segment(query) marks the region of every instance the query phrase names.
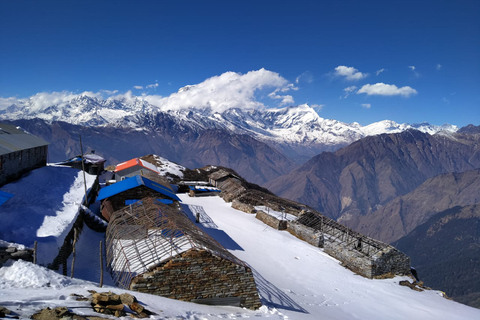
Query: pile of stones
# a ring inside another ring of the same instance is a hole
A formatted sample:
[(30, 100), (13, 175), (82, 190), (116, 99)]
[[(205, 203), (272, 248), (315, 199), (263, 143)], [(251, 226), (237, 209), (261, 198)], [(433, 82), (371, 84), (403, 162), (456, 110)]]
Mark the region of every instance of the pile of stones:
[[(126, 293), (118, 295), (112, 292), (103, 292), (99, 293), (90, 290), (91, 296), (85, 297), (81, 295), (73, 294), (77, 301), (90, 301), (91, 305), (96, 312), (111, 316), (120, 317), (128, 316), (131, 318), (147, 318), (154, 314), (139, 304), (135, 296)], [(31, 319), (36, 320), (100, 320), (111, 319), (111, 317), (83, 316), (72, 313), (67, 307), (59, 307), (52, 309), (48, 307), (31, 316)]]
[(132, 295), (125, 293), (119, 295), (112, 292), (104, 292), (100, 293), (92, 292), (91, 302), (93, 307), (96, 312), (115, 316), (120, 317), (128, 315), (133, 318), (148, 318), (153, 313), (144, 308), (141, 304), (139, 304), (136, 298)]

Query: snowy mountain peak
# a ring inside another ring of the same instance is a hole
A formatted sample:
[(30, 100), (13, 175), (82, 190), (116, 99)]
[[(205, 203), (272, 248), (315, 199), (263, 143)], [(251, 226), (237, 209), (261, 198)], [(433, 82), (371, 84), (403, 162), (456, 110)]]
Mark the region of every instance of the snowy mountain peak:
[[(252, 107), (252, 103), (243, 105), (239, 102), (227, 108), (219, 107), (221, 102), (207, 101), (203, 108), (191, 106), (164, 110), (156, 105), (165, 98), (155, 101), (149, 98), (135, 96), (130, 92), (117, 96), (104, 99), (98, 94), (87, 92), (76, 94), (65, 92), (54, 93), (40, 93), (27, 99), (19, 100), (0, 110), (0, 119), (14, 120), (39, 118), (48, 122), (59, 121), (86, 126), (113, 126), (119, 128), (150, 131), (162, 130), (165, 119), (181, 130), (189, 129), (198, 132), (208, 129), (222, 129), (239, 134), (248, 134), (261, 141), (278, 146), (292, 158), (313, 156), (325, 150), (332, 151), (364, 137), (384, 133), (394, 133), (413, 128), (431, 134), (441, 131), (454, 132), (459, 129), (453, 125), (434, 126), (427, 123), (415, 124), (399, 124), (389, 119), (363, 126), (357, 123), (345, 123), (320, 117), (314, 109), (306, 104), (281, 108)], [(178, 92), (195, 91), (195, 86), (185, 86)], [(171, 95), (167, 103), (174, 103), (175, 95)]]

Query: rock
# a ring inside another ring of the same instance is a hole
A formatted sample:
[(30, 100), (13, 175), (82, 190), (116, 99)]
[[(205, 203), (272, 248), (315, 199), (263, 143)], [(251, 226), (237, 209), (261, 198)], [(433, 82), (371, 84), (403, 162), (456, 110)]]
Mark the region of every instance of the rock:
[(139, 304), (138, 302), (135, 302), (129, 305), (131, 309), (135, 312), (139, 314), (143, 312), (144, 311), (144, 307)]
[(31, 319), (36, 320), (53, 320), (60, 319), (66, 317), (71, 317), (74, 315), (65, 307), (58, 307), (54, 309), (50, 309), (48, 306), (47, 308), (43, 309), (39, 312), (33, 315), (32, 315)]
[(137, 301), (137, 300), (134, 296), (127, 293), (124, 293), (119, 296), (122, 303), (126, 305), (130, 305)]
[(407, 280), (403, 280), (399, 282), (399, 285), (404, 286), (406, 286), (412, 289), (412, 290), (419, 291), (419, 292), (424, 291), (424, 290), (418, 287), (417, 287), (416, 283), (411, 283)]
[(0, 306), (0, 317), (5, 317), (6, 315), (10, 315), (11, 313), (12, 312), (8, 309), (4, 307)]

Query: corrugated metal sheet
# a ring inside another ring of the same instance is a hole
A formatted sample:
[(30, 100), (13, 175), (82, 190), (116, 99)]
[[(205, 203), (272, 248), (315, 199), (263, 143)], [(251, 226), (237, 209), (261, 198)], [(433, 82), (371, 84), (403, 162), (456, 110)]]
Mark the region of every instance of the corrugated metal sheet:
[(181, 201), (173, 192), (165, 187), (146, 178), (141, 176), (135, 176), (121, 181), (109, 186), (102, 188), (99, 193), (97, 200), (102, 200), (125, 191), (143, 185), (168, 197), (174, 200)]
[(3, 124), (0, 123), (0, 155), (8, 154), (17, 151), (48, 145), (49, 143), (42, 139), (17, 128), (13, 125)]
[(136, 166), (142, 167), (152, 171), (158, 174), (159, 173), (156, 167), (152, 164), (143, 160), (138, 158), (135, 158), (119, 164), (115, 167), (115, 172), (119, 172), (126, 169)]

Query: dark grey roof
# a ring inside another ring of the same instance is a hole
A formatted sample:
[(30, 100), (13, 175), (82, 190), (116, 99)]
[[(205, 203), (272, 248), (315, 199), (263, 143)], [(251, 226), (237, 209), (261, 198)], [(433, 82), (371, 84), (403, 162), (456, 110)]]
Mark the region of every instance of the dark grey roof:
[(0, 123), (0, 155), (8, 154), (17, 151), (48, 145), (49, 143), (42, 139), (26, 132), (21, 129), (17, 128), (16, 126), (2, 123)]

